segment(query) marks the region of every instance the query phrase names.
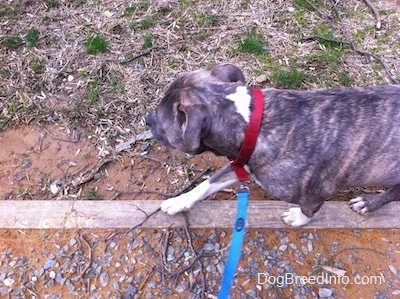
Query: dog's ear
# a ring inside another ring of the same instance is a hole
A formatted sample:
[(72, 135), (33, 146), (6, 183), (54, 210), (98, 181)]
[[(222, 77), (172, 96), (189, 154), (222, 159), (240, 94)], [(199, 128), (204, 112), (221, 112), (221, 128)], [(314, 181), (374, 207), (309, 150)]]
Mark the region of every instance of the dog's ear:
[(181, 125), (182, 131), (182, 137), (183, 143), (185, 147), (189, 153), (194, 153), (200, 148), (202, 132), (204, 128), (206, 119), (205, 114), (199, 107), (194, 106), (190, 106), (182, 107), (181, 105), (180, 110), (182, 121)]
[(245, 84), (245, 78), (243, 72), (236, 66), (232, 64), (218, 64), (211, 68), (211, 75), (215, 76), (216, 77), (221, 81), (229, 83), (234, 82), (241, 82)]

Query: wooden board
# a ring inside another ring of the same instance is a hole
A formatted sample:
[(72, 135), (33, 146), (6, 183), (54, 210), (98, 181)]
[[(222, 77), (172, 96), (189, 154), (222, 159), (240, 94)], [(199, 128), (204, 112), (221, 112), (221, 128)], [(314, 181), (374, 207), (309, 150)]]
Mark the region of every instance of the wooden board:
[[(145, 219), (145, 213), (150, 213), (159, 207), (160, 201), (144, 200), (120, 201), (98, 201), (94, 200), (76, 201), (34, 201), (0, 200), (0, 228), (20, 229), (101, 228), (131, 228)], [(400, 202), (392, 202), (367, 216), (361, 216), (351, 210), (346, 202), (333, 202), (325, 202), (318, 215), (304, 228), (400, 228)], [(188, 218), (191, 227), (206, 228), (232, 228), (236, 211), (236, 201), (213, 201), (207, 200), (199, 203), (188, 212)], [(292, 205), (281, 201), (259, 201), (250, 201), (249, 207), (247, 228), (290, 228), (281, 221), (280, 217), (281, 213)], [(178, 226), (183, 226), (184, 222), (182, 215), (169, 216), (159, 211), (140, 227), (145, 228), (166, 228), (171, 225)]]

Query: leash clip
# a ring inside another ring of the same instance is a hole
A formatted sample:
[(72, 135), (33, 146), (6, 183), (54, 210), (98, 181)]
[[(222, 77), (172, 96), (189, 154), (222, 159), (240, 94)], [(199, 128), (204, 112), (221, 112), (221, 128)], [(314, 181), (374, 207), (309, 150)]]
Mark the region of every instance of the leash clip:
[(239, 195), (237, 194), (248, 193), (249, 195), (250, 191), (250, 188), (247, 186), (242, 184), (241, 186), (236, 189), (235, 194), (236, 194)]

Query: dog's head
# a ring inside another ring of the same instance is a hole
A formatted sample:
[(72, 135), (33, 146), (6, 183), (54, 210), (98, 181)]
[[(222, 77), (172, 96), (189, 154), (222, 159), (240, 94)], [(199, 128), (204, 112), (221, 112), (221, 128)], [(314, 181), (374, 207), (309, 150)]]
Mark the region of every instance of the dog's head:
[(200, 70), (182, 74), (170, 85), (158, 107), (146, 117), (146, 123), (150, 128), (155, 139), (165, 146), (175, 148), (187, 153), (196, 154), (209, 150), (220, 155), (235, 154), (240, 143), (237, 139), (244, 136), (231, 136), (223, 147), (230, 147), (230, 153), (222, 149), (221, 140), (217, 140), (223, 131), (229, 130), (234, 135), (233, 127), (245, 126), (246, 122), (238, 112), (234, 102), (229, 99), (229, 95), (235, 94), (240, 86), (246, 94), (248, 90), (242, 70), (231, 64), (219, 64), (207, 70)]

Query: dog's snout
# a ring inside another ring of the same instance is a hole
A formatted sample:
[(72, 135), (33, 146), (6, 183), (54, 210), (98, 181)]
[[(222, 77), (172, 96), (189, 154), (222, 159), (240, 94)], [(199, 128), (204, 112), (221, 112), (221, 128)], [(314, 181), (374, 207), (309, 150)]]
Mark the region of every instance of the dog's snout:
[(148, 126), (152, 126), (152, 125), (154, 122), (155, 112), (153, 111), (151, 112), (147, 115), (145, 119), (147, 127)]

